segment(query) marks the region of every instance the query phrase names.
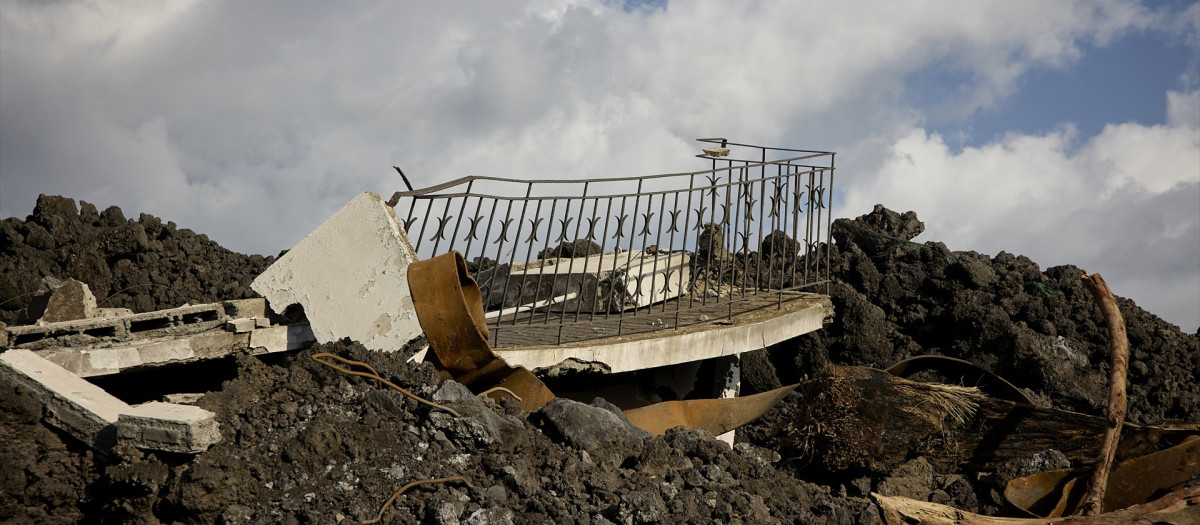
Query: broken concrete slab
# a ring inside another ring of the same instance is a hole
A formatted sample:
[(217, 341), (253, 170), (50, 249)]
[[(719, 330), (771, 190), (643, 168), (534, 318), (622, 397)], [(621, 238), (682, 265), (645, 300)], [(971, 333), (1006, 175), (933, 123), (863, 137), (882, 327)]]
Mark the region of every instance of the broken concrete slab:
[(224, 311), (227, 307), (220, 303), (208, 303), (135, 314), (31, 325), (13, 327), (9, 329), (12, 337), (11, 346), (35, 349), (50, 347), (55, 342), (46, 340), (63, 336), (84, 335), (116, 341), (163, 336), (181, 336), (206, 331), (221, 325), (226, 318)]
[(196, 406), (161, 402), (156, 401), (143, 404), (120, 413), (117, 428), (117, 437), (120, 442), (145, 449), (185, 453), (198, 453), (206, 450), (221, 439), (218, 425), (215, 414)]
[(82, 377), (88, 377), (115, 374), (146, 367), (170, 364), (178, 364), (222, 357), (233, 353), (248, 351), (257, 354), (301, 349), (315, 341), (307, 325), (294, 325), (286, 325), (244, 332), (212, 331), (175, 338), (162, 338), (143, 340), (134, 345), (106, 347), (58, 347), (35, 350), (38, 355)]
[(394, 210), (375, 193), (365, 192), (351, 201), (255, 279), (250, 287), (268, 300), (272, 309), (278, 312), (295, 303), (302, 306), (317, 340), (324, 343), (348, 337), (371, 349), (390, 352), (399, 350), (410, 340), (423, 334), (411, 300), (407, 278), (408, 265), (418, 259)]
[(96, 337), (124, 338), (128, 335), (127, 324), (120, 318), (100, 318), (95, 319), (59, 322), (42, 325), (33, 325), (15, 326), (8, 328), (11, 337), (10, 344), (14, 347), (36, 346), (44, 340), (62, 336), (77, 335), (86, 335)]
[(87, 284), (74, 279), (69, 279), (61, 284), (50, 296), (39, 322), (50, 323), (89, 319), (93, 317), (97, 308), (96, 299)]
[(163, 395), (163, 401), (167, 403), (179, 404), (194, 405), (206, 394), (202, 393), (172, 393)]
[(276, 326), (268, 328), (261, 328), (253, 330), (250, 334), (249, 347), (253, 353), (270, 353), (295, 350), (305, 347), (314, 342), (316, 338), (309, 324), (297, 324)]
[(256, 321), (252, 318), (240, 318), (238, 319), (231, 319), (226, 321), (225, 328), (228, 331), (236, 333), (248, 333), (256, 327)]
[(116, 426), (120, 414), (129, 410), (130, 406), (97, 386), (28, 350), (22, 349), (13, 349), (0, 354), (0, 378), (29, 390), (43, 401), (45, 408), (44, 417), (48, 423), (65, 431), (91, 446), (103, 450), (110, 448), (116, 441)]
[(227, 300), (222, 302), (225, 311), (225, 315), (231, 318), (265, 318), (267, 314), (266, 301), (264, 298), (251, 298), (247, 299)]
[(553, 258), (483, 270), (477, 278), (486, 308), (495, 308), (544, 303), (552, 312), (602, 312), (644, 307), (677, 297), (689, 288), (691, 283), (690, 256), (685, 253), (648, 253), (638, 249), (619, 253), (606, 253), (573, 258)]

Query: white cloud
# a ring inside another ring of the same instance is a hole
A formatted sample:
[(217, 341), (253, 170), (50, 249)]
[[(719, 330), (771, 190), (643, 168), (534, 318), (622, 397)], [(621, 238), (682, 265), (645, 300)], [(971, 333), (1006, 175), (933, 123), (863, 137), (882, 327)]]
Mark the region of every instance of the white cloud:
[(1168, 125), (1181, 127), (1200, 128), (1200, 90), (1195, 90), (1187, 93), (1174, 91), (1167, 92), (1167, 114), (1166, 121)]
[[(993, 194), (1024, 203), (955, 204), (935, 195), (959, 190), (932, 180), (917, 183), (937, 190), (918, 212), (924, 217), (956, 212), (1014, 213), (1055, 204), (1042, 196), (1047, 191), (1078, 190), (1085, 170), (1107, 173), (1100, 182), (1112, 196), (1131, 183), (1151, 197), (1169, 192), (1185, 159), (1152, 174), (1137, 167), (1157, 161), (1148, 152), (1188, 145), (1176, 130), (1196, 116), (1196, 91), (1170, 93), (1168, 122), (1162, 129), (1115, 126), (1088, 142), (1092, 150), (1071, 152), (1068, 128), (1043, 136), (1010, 136), (992, 145), (954, 155), (921, 131), (925, 115), (907, 104), (906, 78), (937, 64), (964, 78), (945, 110), (963, 117), (993, 106), (1020, 87), (1024, 73), (1036, 68), (1068, 68), (1091, 45), (1105, 45), (1130, 32), (1152, 30), (1195, 37), (1181, 16), (1126, 1), (830, 2), (679, 0), (655, 10), (623, 11), (619, 2), (595, 0), (535, 0), (519, 5), (496, 2), (347, 3), (243, 2), (36, 2), (0, 1), (0, 216), (25, 215), (39, 193), (56, 193), (155, 214), (202, 232), (238, 251), (270, 253), (289, 247), (355, 194), (366, 189), (386, 194), (402, 186), (390, 165), (400, 165), (418, 186), (468, 175), (587, 178), (696, 169), (694, 137), (720, 135), (747, 142), (837, 150), (847, 202), (878, 200), (897, 208), (890, 194), (870, 194), (877, 167), (902, 172), (904, 154), (927, 164), (911, 172), (955, 172), (991, 164)], [(963, 240), (989, 225), (958, 221)]]

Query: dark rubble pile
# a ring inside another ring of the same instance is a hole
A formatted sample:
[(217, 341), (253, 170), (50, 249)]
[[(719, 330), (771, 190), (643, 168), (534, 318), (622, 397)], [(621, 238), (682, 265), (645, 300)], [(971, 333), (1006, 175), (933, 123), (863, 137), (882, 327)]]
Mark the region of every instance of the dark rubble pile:
[(130, 309), (139, 312), (177, 307), (186, 303), (195, 304), (256, 296), (248, 286), (254, 278), (274, 261), (274, 257), (239, 254), (223, 248), (206, 236), (143, 213), (136, 219), (127, 219), (119, 207), (111, 206), (100, 212), (93, 204), (59, 196), (40, 195), (31, 215), (24, 221), (12, 216), (0, 222), (0, 321), (10, 325), (37, 320), (20, 319), (21, 311), (46, 276), (64, 279), (74, 278), (88, 285), (102, 307)]
[[(475, 398), (452, 382), (439, 387), (431, 367), (405, 363), (413, 348), (382, 355), (347, 341), (282, 356), (229, 358), (227, 379), (196, 403), (218, 415), (223, 441), (195, 458), (119, 448), (113, 457), (98, 455), (67, 435), (40, 423), (42, 406), (5, 384), (0, 388), (0, 522), (37, 523), (109, 522), (130, 523), (354, 523), (372, 519), (396, 489), (412, 481), (459, 476), (469, 480), (418, 486), (399, 496), (383, 516), (386, 523), (880, 523), (877, 509), (865, 497), (872, 491), (952, 504), (967, 510), (996, 513), (1004, 481), (1020, 474), (1066, 466), (1052, 450), (988, 473), (940, 471), (918, 456), (887, 472), (818, 472), (789, 452), (783, 430), (802, 406), (795, 392), (764, 419), (739, 431), (739, 444), (732, 448), (699, 431), (673, 431), (664, 437), (645, 437), (600, 400), (588, 405), (559, 399), (535, 414)], [(1067, 265), (1042, 271), (1030, 259), (1003, 253), (991, 258), (972, 252), (952, 252), (939, 242), (912, 243), (924, 227), (912, 212), (900, 215), (880, 207), (865, 217), (836, 223), (832, 261), (835, 321), (825, 329), (742, 358), (744, 394), (795, 382), (831, 363), (883, 367), (910, 356), (934, 353), (966, 359), (1011, 380), (1043, 405), (1101, 415), (1108, 367), (1102, 316), (1078, 280), (1082, 270)], [(212, 298), (230, 298), (224, 288), (249, 293), (248, 282), (272, 260), (235, 255), (192, 233), (158, 225), (145, 215), (138, 221), (91, 219), (88, 204), (72, 219), (62, 198), (42, 198), (31, 220), (0, 222), (0, 266), (7, 286), (47, 274), (85, 280), (99, 297), (140, 282), (121, 277), (135, 271), (151, 282)], [(1143, 423), (1200, 420), (1199, 336), (1186, 333), (1120, 298), (1131, 341), (1130, 420)], [(367, 379), (343, 374), (310, 359), (320, 351), (366, 362), (391, 381), (463, 414), (457, 419)], [(123, 252), (102, 242), (120, 230), (138, 229), (146, 231), (146, 248)], [(150, 285), (140, 309), (178, 305)], [(30, 245), (31, 224), (56, 235)], [(96, 256), (91, 266), (74, 264), (71, 254)], [(107, 275), (108, 290), (88, 278)], [(163, 368), (156, 374), (187, 373), (187, 369)]]
[[(1109, 340), (1100, 309), (1080, 281), (1084, 270), (1067, 264), (1042, 271), (1031, 259), (1002, 252), (992, 258), (972, 251), (953, 252), (940, 242), (912, 242), (925, 228), (912, 211), (902, 215), (877, 205), (875, 210), (854, 220), (841, 219), (834, 222), (830, 293), (836, 312), (834, 323), (824, 329), (743, 357), (742, 394), (763, 391), (814, 376), (828, 363), (885, 368), (912, 356), (935, 354), (964, 359), (1009, 380), (1040, 405), (1103, 417), (1108, 395)], [(1128, 421), (1143, 424), (1200, 422), (1200, 334), (1190, 334), (1118, 296), (1117, 301), (1127, 327), (1131, 353), (1128, 381)], [(1050, 452), (1001, 472), (978, 475), (975, 484), (953, 472), (934, 473), (922, 457), (888, 475), (848, 472), (814, 474), (797, 465), (797, 476), (842, 485), (851, 495), (873, 491), (947, 503), (972, 511), (995, 514), (1002, 505), (1000, 493), (1008, 479), (1035, 471), (1068, 466)], [(740, 438), (788, 455), (787, 423), (803, 412), (801, 396), (794, 392), (770, 414), (742, 430)], [(911, 481), (903, 492), (885, 483), (898, 477)]]
[[(606, 409), (559, 398), (529, 418), (517, 408), (480, 400), (452, 381), (438, 388), (432, 367), (405, 363), (409, 350), (384, 355), (349, 342), (328, 344), (270, 361), (244, 356), (237, 358), (237, 375), (197, 403), (218, 415), (224, 440), (193, 460), (129, 449), (117, 451), (128, 458), (119, 463), (97, 457), (38, 423), (38, 408), (23, 405), (0, 418), (6, 436), (22, 436), (6, 447), (4, 496), (0, 501), (0, 515), (18, 522), (72, 522), (79, 519), (126, 523), (353, 523), (373, 519), (394, 490), (411, 481), (461, 476), (470, 481), (417, 487), (399, 497), (385, 515), (386, 523), (816, 523), (878, 523), (876, 510), (866, 499), (842, 497), (774, 467), (778, 454), (745, 443), (732, 448), (703, 431), (675, 431), (664, 437), (646, 437)], [(461, 412), (461, 419), (428, 407), (369, 380), (343, 374), (309, 358), (321, 351), (367, 362), (392, 382)]]
[[(782, 380), (785, 384), (828, 363), (885, 367), (912, 356), (934, 354), (964, 359), (1002, 376), (1022, 388), (1041, 405), (1099, 415), (1107, 403), (1108, 339), (1101, 312), (1079, 279), (1085, 270), (1069, 265), (1052, 267), (1043, 272), (1031, 259), (1002, 252), (992, 258), (972, 251), (952, 252), (941, 242), (914, 243), (909, 240), (924, 230), (912, 211), (901, 215), (878, 205), (873, 212), (851, 221), (843, 219), (834, 222), (831, 296), (837, 316), (831, 326), (769, 350), (768, 356), (752, 356), (750, 360), (770, 366), (760, 382), (747, 385), (751, 391), (766, 389)], [(1115, 291), (1128, 331), (1131, 354), (1129, 374), (1129, 421), (1144, 424), (1200, 421), (1200, 335), (1190, 334), (1144, 310)], [(1103, 274), (1103, 268), (1086, 269)]]

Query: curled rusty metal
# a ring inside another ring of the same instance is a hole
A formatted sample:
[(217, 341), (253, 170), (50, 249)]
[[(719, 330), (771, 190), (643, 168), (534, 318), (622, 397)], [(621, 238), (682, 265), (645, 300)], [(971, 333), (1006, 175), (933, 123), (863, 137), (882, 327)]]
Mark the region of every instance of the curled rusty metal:
[[(1103, 500), (1103, 510), (1107, 512), (1145, 503), (1194, 479), (1200, 469), (1200, 436), (1192, 436), (1174, 447), (1122, 462), (1112, 473)], [(1016, 507), (1031, 516), (1044, 517), (1057, 517), (1071, 514), (1082, 499), (1090, 469), (1061, 469), (1042, 472), (1011, 480), (1006, 487), (1004, 494), (1006, 499)]]
[(508, 390), (517, 396), (523, 409), (534, 412), (556, 396), (527, 368), (511, 366), (490, 349), (480, 291), (467, 269), (465, 261), (460, 253), (453, 251), (428, 259), (412, 263), (408, 269), (408, 280), (418, 319), (436, 359), (435, 364), (453, 379), (477, 393), (491, 391), (490, 395), (498, 399), (504, 396), (503, 390)]
[(909, 358), (898, 362), (886, 370), (890, 375), (906, 378), (923, 371), (933, 371), (949, 377), (958, 376), (964, 379), (964, 385), (978, 387), (984, 394), (994, 398), (1033, 405), (1033, 401), (1022, 391), (1001, 377), (968, 361), (944, 356), (928, 355)]
[(668, 401), (623, 411), (631, 423), (655, 435), (663, 435), (669, 429), (680, 425), (690, 428), (704, 428), (716, 435), (738, 428), (764, 415), (798, 385), (791, 385), (749, 396), (721, 399), (701, 399), (677, 401)]

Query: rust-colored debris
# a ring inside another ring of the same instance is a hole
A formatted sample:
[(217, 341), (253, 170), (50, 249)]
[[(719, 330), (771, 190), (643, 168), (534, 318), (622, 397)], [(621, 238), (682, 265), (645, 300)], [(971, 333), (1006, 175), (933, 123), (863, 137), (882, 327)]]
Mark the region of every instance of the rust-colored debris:
[(692, 429), (701, 428), (706, 429), (717, 435), (730, 431), (749, 423), (764, 415), (798, 385), (791, 385), (749, 396), (721, 399), (701, 399), (663, 402), (623, 411), (631, 423), (655, 435), (663, 435), (669, 429), (681, 425)]
[(1192, 485), (1172, 492), (1151, 502), (1112, 512), (1086, 516), (1067, 516), (1048, 518), (1025, 518), (995, 517), (976, 514), (938, 503), (921, 501), (903, 497), (882, 495), (873, 493), (872, 497), (880, 509), (884, 522), (890, 525), (1045, 525), (1058, 524), (1089, 525), (1121, 525), (1138, 523), (1172, 525), (1187, 525), (1200, 523), (1200, 485)]
[(421, 326), (436, 357), (435, 364), (452, 378), (477, 393), (488, 392), (498, 400), (506, 395), (505, 390), (517, 396), (523, 409), (534, 412), (556, 396), (531, 372), (523, 367), (513, 367), (493, 352), (488, 343), (488, 333), (479, 289), (467, 270), (465, 261), (459, 252), (450, 252), (430, 259), (414, 262), (409, 267), (408, 278), (415, 309)]
[[(1200, 473), (1200, 436), (1190, 436), (1185, 442), (1165, 450), (1134, 458), (1117, 465), (1111, 474), (1103, 501), (1103, 512), (1110, 512), (1150, 501), (1158, 495), (1190, 481)], [(1035, 517), (1055, 517), (1072, 514), (1076, 511), (1083, 496), (1085, 478), (1090, 475), (1090, 469), (1057, 469), (1010, 480), (1005, 490), (1005, 498), (1017, 508)]]

